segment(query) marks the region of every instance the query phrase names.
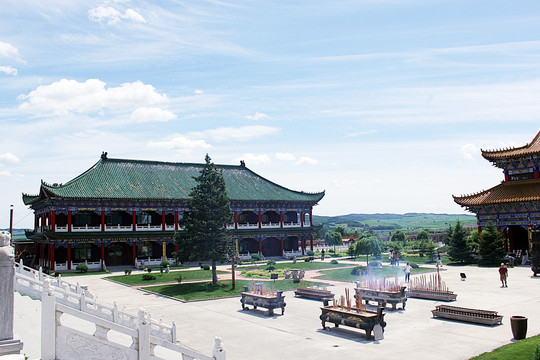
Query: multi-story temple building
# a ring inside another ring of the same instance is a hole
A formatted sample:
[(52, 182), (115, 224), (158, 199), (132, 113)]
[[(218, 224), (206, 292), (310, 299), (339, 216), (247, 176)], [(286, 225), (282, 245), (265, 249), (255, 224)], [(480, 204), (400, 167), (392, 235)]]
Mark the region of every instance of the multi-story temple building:
[[(100, 266), (127, 265), (138, 265), (141, 259), (162, 258), (171, 258), (176, 248), (173, 238), (176, 231), (182, 231), (182, 217), (190, 208), (189, 193), (196, 184), (194, 177), (198, 176), (203, 164), (180, 163), (134, 160), (110, 159), (104, 152), (100, 160), (84, 173), (63, 184), (48, 184), (42, 181), (38, 195), (23, 194), (23, 202), (35, 212), (35, 225), (33, 231), (27, 231), (27, 238), (34, 242), (39, 265), (58, 270), (72, 270), (77, 263), (85, 262)], [(287, 254), (304, 254), (308, 246), (312, 249), (314, 230), (312, 218), (313, 207), (323, 198), (325, 192), (311, 193), (289, 190), (262, 177), (250, 170), (241, 162), (240, 166), (216, 165), (222, 172), (234, 217), (234, 224), (224, 224), (238, 241), (240, 254), (259, 254), (265, 256), (283, 256)]]
[(540, 225), (540, 131), (530, 143), (521, 147), (497, 150), (482, 150), (482, 156), (495, 166), (502, 169), (504, 174), (504, 181), (490, 189), (466, 196), (454, 196), (454, 201), (468, 210), (476, 214), (479, 230), (490, 223), (497, 226), (498, 230), (503, 232), (505, 239), (505, 251), (517, 252), (531, 249), (532, 232)]

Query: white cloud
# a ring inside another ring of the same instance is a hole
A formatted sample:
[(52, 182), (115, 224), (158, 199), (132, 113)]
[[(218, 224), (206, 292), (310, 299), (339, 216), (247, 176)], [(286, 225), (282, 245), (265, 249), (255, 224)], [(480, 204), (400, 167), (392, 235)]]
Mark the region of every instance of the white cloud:
[(234, 140), (240, 141), (243, 140), (247, 140), (258, 137), (262, 136), (271, 135), (276, 133), (281, 129), (274, 127), (258, 125), (256, 126), (247, 126), (234, 128), (232, 127), (225, 127), (208, 130), (201, 132), (192, 133), (197, 137), (210, 138), (217, 141)]
[(275, 157), (277, 160), (286, 161), (295, 161), (297, 157), (290, 153), (277, 153), (276, 152)]
[(0, 154), (0, 162), (5, 162), (15, 164), (20, 162), (20, 160), (16, 155), (9, 153), (3, 153), (5, 154)]
[(296, 163), (298, 165), (315, 165), (319, 163), (319, 161), (315, 159), (308, 157), (300, 157)]
[(377, 133), (377, 130), (365, 130), (367, 131), (362, 131), (350, 133), (348, 133), (345, 137), (349, 138), (350, 137), (356, 137), (360, 136), (373, 134)]
[(474, 144), (466, 144), (461, 147), (461, 152), (463, 156), (463, 158), (469, 160), (473, 160), (474, 156), (478, 154), (480, 152), (479, 151)]
[(242, 156), (232, 161), (235, 162), (239, 162), (240, 160), (244, 160), (246, 164), (246, 166), (255, 165), (265, 165), (270, 164), (271, 161), (269, 156), (265, 154), (257, 155), (251, 153), (247, 153)]
[(190, 152), (196, 149), (205, 149), (213, 147), (201, 139), (197, 139), (189, 138), (183, 135), (177, 134), (166, 140), (160, 141), (150, 141), (147, 146), (150, 148), (162, 148), (184, 152)]
[(269, 117), (269, 116), (263, 113), (256, 112), (255, 115), (249, 115), (245, 117), (250, 120), (254, 120), (256, 121), (265, 119)]
[(132, 113), (130, 118), (131, 120), (139, 123), (146, 122), (165, 122), (176, 119), (176, 115), (170, 111), (161, 109), (156, 107), (141, 107), (143, 108), (138, 108)]
[(39, 114), (46, 113), (51, 113), (55, 115), (65, 115), (72, 112), (79, 113), (93, 113), (109, 109), (116, 111), (144, 105), (150, 105), (168, 102), (167, 95), (157, 93), (154, 87), (150, 85), (146, 85), (140, 81), (122, 84), (117, 87), (105, 88), (105, 82), (95, 79), (89, 79), (84, 82), (79, 82), (75, 80), (62, 79), (49, 85), (41, 85), (26, 95), (19, 96), (19, 100), (24, 102), (19, 106), (23, 110), (28, 110)]
[(0, 72), (2, 72), (8, 75), (17, 75), (17, 69), (12, 67), (6, 66), (0, 66)]
[(143, 16), (133, 9), (128, 9), (123, 13), (116, 9), (112, 7), (108, 6), (99, 6), (99, 7), (88, 10), (88, 17), (91, 21), (98, 22), (107, 22), (109, 25), (118, 23), (123, 19), (131, 20), (137, 22), (145, 23), (146, 22)]
[(14, 59), (20, 62), (24, 62), (20, 56), (18, 52), (18, 49), (12, 45), (8, 43), (0, 41), (0, 57), (11, 58), (9, 59)]
[(0, 176), (10, 177), (13, 175), (8, 171), (0, 171)]
[(193, 92), (196, 94), (203, 94), (203, 90), (197, 89)]

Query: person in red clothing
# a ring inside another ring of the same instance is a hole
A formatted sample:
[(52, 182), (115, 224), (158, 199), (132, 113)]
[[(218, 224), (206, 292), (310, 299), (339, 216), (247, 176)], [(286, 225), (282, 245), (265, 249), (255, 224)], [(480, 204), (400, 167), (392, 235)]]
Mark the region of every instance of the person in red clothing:
[(503, 262), (501, 265), (499, 269), (498, 270), (500, 275), (500, 279), (502, 284), (502, 287), (507, 287), (507, 284), (508, 270)]

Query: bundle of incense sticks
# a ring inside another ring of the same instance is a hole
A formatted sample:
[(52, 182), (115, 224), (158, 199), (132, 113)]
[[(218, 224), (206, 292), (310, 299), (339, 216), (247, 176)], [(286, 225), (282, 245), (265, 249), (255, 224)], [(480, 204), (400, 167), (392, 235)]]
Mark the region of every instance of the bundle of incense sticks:
[(409, 286), (410, 290), (427, 290), (437, 292), (450, 292), (446, 285), (444, 281), (441, 280), (440, 274), (432, 274), (428, 277), (425, 276), (427, 275), (423, 275), (413, 278)]
[(349, 294), (349, 290), (347, 287), (345, 290), (346, 302), (346, 306), (349, 311), (351, 310), (351, 303)]
[(392, 283), (392, 281), (388, 281), (385, 277), (381, 278), (375, 278), (371, 277), (363, 278), (358, 282), (359, 287), (378, 291), (400, 291), (400, 286), (397, 278), (396, 277)]

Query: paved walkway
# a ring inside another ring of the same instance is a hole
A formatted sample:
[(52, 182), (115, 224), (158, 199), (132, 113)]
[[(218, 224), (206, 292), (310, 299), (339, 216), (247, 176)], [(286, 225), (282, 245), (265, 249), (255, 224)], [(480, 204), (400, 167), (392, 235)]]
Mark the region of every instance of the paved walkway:
[[(87, 285), (93, 294), (97, 294), (102, 302), (112, 304), (113, 300), (135, 314), (139, 307), (145, 307), (153, 317), (176, 322), (178, 339), (183, 344), (210, 355), (215, 335), (223, 338), (228, 359), (250, 359), (265, 360), (288, 359), (351, 359), (355, 358), (386, 359), (402, 358), (420, 360), (424, 359), (451, 360), (468, 359), (473, 356), (511, 342), (510, 315), (528, 316), (528, 337), (540, 333), (540, 277), (534, 278), (528, 266), (509, 269), (509, 288), (501, 288), (496, 268), (465, 267), (445, 267), (441, 275), (450, 290), (458, 294), (457, 300), (450, 305), (497, 311), (504, 316), (503, 325), (493, 327), (433, 318), (431, 312), (435, 305), (446, 303), (412, 298), (407, 301), (406, 310), (386, 311), (385, 319), (387, 323), (383, 341), (366, 341), (363, 331), (345, 327), (322, 330), (319, 318), (321, 302), (294, 297), (292, 290), (285, 293), (287, 306), (283, 316), (279, 310), (274, 316), (267, 316), (263, 310), (242, 311), (239, 297), (224, 299), (185, 303), (143, 292), (133, 288), (106, 281), (97, 276), (66, 277), (65, 280)], [(32, 309), (25, 297), (16, 296), (15, 334), (25, 342), (24, 350), (33, 360), (39, 356), (39, 336), (35, 331), (39, 326), (39, 309)], [(343, 295), (345, 288), (354, 288), (353, 284), (337, 282), (329, 288), (338, 296)], [(467, 279), (463, 282), (458, 275), (462, 272), (467, 273)], [(307, 271), (306, 278), (311, 276), (311, 271)], [(221, 268), (230, 270), (230, 265)]]

